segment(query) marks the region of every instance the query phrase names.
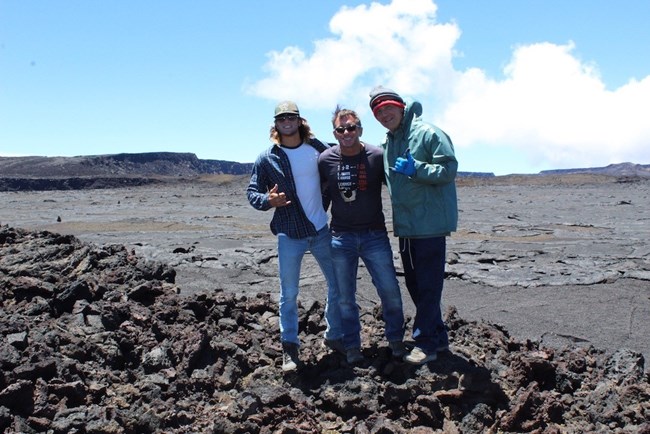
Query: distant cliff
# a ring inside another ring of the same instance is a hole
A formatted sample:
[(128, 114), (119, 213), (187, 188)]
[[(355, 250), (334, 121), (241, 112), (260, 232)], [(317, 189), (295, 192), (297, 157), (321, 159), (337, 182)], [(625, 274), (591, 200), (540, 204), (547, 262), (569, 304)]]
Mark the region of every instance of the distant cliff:
[(627, 162), (623, 163), (613, 164), (604, 167), (588, 168), (562, 169), (541, 171), (540, 175), (555, 175), (578, 174), (596, 174), (620, 177), (633, 177), (650, 178), (650, 165), (635, 164)]
[(216, 160), (202, 160), (192, 153), (158, 152), (148, 153), (125, 153), (108, 155), (65, 157), (44, 157), (40, 156), (20, 157), (0, 157), (0, 191), (20, 191), (104, 188), (135, 186), (168, 181), (172, 179), (190, 179), (205, 175), (223, 174), (242, 175), (250, 173), (253, 164)]
[(252, 167), (252, 163), (241, 163), (217, 160), (202, 160), (192, 153), (158, 152), (148, 153), (126, 153), (107, 155), (68, 157), (0, 157), (0, 176), (5, 177), (50, 178), (75, 176), (79, 177), (140, 176), (157, 176), (192, 177), (208, 174), (232, 174), (237, 175), (249, 173)]
[[(251, 173), (253, 163), (243, 163), (218, 160), (200, 159), (193, 153), (159, 152), (125, 153), (105, 155), (66, 157), (44, 157), (40, 156), (20, 157), (0, 157), (0, 191), (58, 190), (126, 187), (181, 180), (190, 180), (209, 175), (247, 175)], [(600, 168), (548, 170), (536, 175), (524, 175), (535, 178), (545, 175), (574, 175), (587, 174), (602, 175), (620, 178), (650, 178), (650, 165), (623, 163)], [(459, 172), (459, 177), (471, 182), (475, 181), (479, 182), (500, 178), (489, 172)]]

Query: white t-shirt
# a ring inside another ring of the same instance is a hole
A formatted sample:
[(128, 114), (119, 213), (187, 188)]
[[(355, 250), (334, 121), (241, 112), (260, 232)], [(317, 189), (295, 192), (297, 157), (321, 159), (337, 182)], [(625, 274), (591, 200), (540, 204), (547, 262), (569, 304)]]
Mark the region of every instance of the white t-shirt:
[(328, 218), (327, 214), (323, 207), (318, 166), (319, 152), (310, 145), (302, 144), (296, 148), (292, 148), (282, 147), (289, 159), (299, 200), (307, 217), (314, 225), (316, 230), (320, 230), (327, 224)]

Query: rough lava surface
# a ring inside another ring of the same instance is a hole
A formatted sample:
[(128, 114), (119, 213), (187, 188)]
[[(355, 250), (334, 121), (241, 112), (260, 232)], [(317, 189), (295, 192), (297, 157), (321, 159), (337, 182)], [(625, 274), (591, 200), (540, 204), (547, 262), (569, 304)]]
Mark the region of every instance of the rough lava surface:
[(281, 351), (277, 337), (277, 309), (269, 293), (258, 292), (250, 296), (218, 290), (182, 296), (175, 282), (176, 271), (164, 263), (148, 260), (120, 244), (100, 246), (80, 241), (77, 237), (46, 231), (29, 231), (4, 225), (0, 227), (0, 370), (0, 429), (7, 433), (303, 433), (326, 432), (388, 433), (413, 432), (478, 433), (488, 432), (583, 433), (650, 433), (650, 385), (642, 354), (623, 349), (612, 354), (590, 347), (551, 349), (530, 341), (517, 341), (500, 325), (462, 320), (453, 308), (447, 309), (446, 318), (452, 343), (451, 350), (429, 364), (417, 368), (393, 359), (383, 340), (379, 309), (369, 310), (362, 316), (365, 363), (349, 367), (342, 356), (322, 347), (323, 305), (316, 300), (300, 307), (302, 367), (295, 373), (283, 374), (279, 368)]

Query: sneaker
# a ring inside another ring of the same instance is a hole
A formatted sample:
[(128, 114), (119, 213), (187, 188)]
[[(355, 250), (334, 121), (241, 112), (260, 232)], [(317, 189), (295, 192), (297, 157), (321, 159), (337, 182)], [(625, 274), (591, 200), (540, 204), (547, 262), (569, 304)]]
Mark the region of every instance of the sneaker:
[(283, 342), (282, 347), (283, 350), (282, 369), (285, 372), (292, 371), (297, 369), (299, 363), (298, 350), (298, 345), (293, 343), (287, 342)]
[(429, 362), (437, 360), (437, 352), (432, 352), (428, 354), (425, 351), (418, 347), (414, 347), (409, 354), (405, 355), (403, 360), (408, 363), (416, 365), (420, 365)]
[(355, 364), (361, 362), (364, 358), (360, 350), (360, 348), (351, 348), (346, 351), (346, 360), (348, 364)]
[(341, 354), (346, 355), (346, 351), (343, 344), (342, 339), (325, 339), (323, 342), (323, 346)]
[(449, 344), (443, 344), (445, 345), (440, 345), (440, 346), (436, 348), (436, 352), (446, 352), (450, 351), (450, 349)]
[(389, 347), (392, 353), (393, 357), (401, 359), (406, 355), (407, 351), (405, 345), (403, 341), (391, 341), (393, 342), (389, 342)]

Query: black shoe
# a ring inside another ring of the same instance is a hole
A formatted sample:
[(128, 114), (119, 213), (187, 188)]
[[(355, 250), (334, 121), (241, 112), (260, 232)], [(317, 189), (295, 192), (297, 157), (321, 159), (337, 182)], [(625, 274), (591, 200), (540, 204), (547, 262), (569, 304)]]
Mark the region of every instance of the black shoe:
[(355, 364), (360, 362), (364, 360), (364, 358), (361, 352), (360, 348), (351, 348), (346, 351), (346, 360), (348, 364)]
[(325, 339), (323, 342), (323, 346), (330, 349), (331, 350), (339, 353), (343, 355), (346, 355), (346, 351), (343, 344), (342, 339)]
[(389, 342), (389, 347), (394, 358), (401, 359), (407, 354), (407, 350), (405, 345), (403, 341), (391, 341), (393, 342)]

